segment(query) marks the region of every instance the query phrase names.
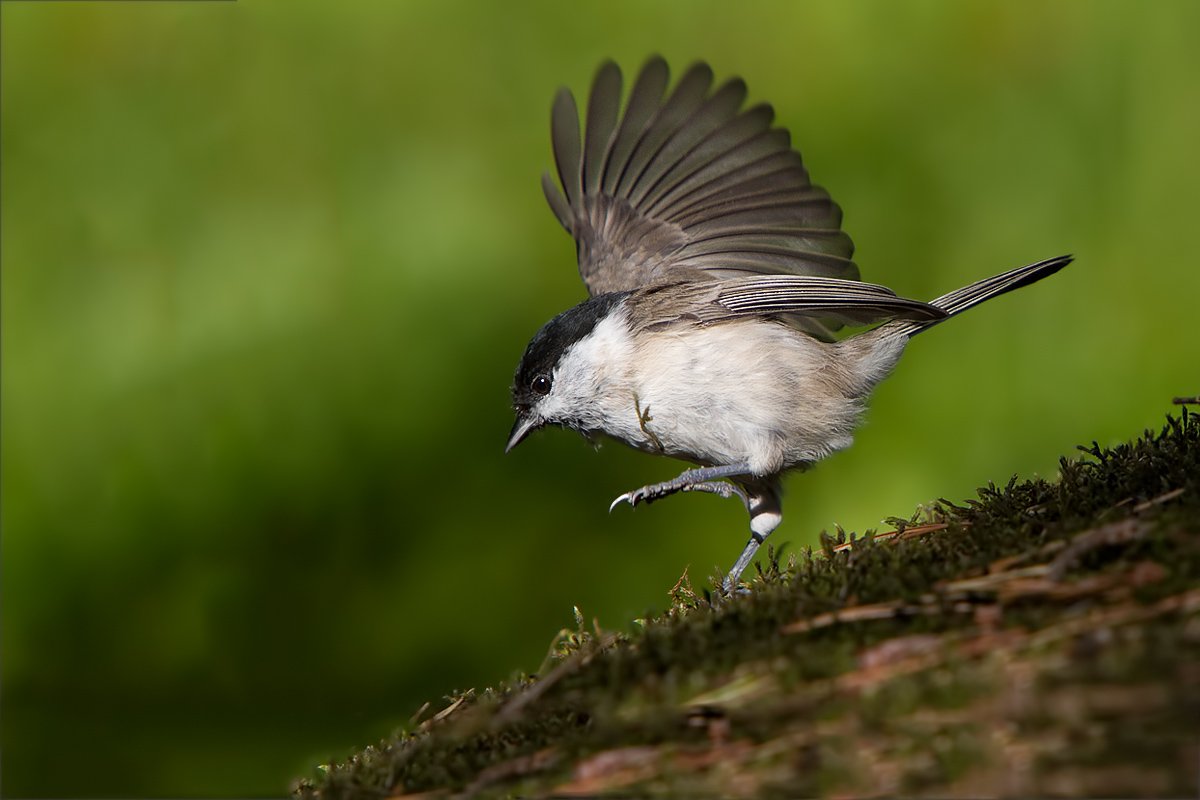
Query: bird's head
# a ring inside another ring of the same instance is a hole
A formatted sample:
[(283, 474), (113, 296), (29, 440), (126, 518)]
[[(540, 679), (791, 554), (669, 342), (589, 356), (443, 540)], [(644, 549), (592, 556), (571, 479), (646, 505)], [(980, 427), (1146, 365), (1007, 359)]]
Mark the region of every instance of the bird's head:
[(534, 431), (548, 424), (559, 425), (586, 433), (593, 427), (589, 423), (594, 414), (598, 384), (598, 358), (603, 358), (603, 339), (606, 330), (615, 324), (624, 330), (624, 322), (610, 319), (624, 298), (625, 294), (605, 294), (590, 299), (558, 315), (545, 324), (530, 341), (515, 373), (512, 394), (516, 418), (506, 446), (507, 453)]

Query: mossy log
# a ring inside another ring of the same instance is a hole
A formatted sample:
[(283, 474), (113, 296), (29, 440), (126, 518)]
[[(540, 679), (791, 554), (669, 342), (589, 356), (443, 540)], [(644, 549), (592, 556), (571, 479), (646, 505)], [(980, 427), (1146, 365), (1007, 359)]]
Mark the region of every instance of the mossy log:
[(1115, 448), (1087, 447), (1081, 460), (1062, 460), (1058, 481), (1034, 480), (987, 487), (964, 506), (944, 501), (878, 535), (825, 537), (821, 549), (761, 565), (748, 593), (728, 599), (696, 594), (685, 576), (673, 592), (671, 608), (630, 635), (580, 627), (562, 635), (543, 673), (453, 698), (430, 719), (297, 785), (300, 798), (641, 796), (718, 797), (937, 795), (1195, 796), (1200, 785), (1200, 425), (1186, 407), (1160, 431)]

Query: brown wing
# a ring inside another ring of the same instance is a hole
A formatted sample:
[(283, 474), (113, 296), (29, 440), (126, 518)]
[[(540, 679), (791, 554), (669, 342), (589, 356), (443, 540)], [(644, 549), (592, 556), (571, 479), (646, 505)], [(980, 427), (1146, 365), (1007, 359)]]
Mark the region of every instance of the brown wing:
[(818, 318), (837, 324), (861, 325), (896, 319), (904, 319), (925, 322), (945, 319), (947, 312), (930, 304), (901, 297), (885, 287), (858, 281), (813, 276), (771, 275), (708, 281), (689, 281), (657, 284), (634, 291), (626, 302), (636, 307), (635, 317), (644, 328), (663, 327), (681, 320), (702, 324), (749, 316), (783, 318), (793, 324)]
[(573, 95), (565, 88), (556, 95), (552, 116), (553, 147), (562, 193), (547, 173), (542, 184), (555, 215), (576, 241), (580, 273), (591, 295), (634, 289), (689, 273), (696, 279), (775, 275), (821, 276), (856, 281), (859, 271), (850, 259), (854, 244), (840, 228), (841, 211), (824, 190), (812, 185), (786, 130), (771, 127), (774, 111), (766, 104), (741, 111), (747, 87), (736, 77), (712, 92), (712, 70), (703, 62), (691, 67), (667, 96), (668, 67), (660, 57), (651, 58), (636, 79), (624, 111), (620, 114), (621, 72), (611, 61), (602, 65), (595, 76), (587, 111), (586, 136), (581, 143), (578, 112)]

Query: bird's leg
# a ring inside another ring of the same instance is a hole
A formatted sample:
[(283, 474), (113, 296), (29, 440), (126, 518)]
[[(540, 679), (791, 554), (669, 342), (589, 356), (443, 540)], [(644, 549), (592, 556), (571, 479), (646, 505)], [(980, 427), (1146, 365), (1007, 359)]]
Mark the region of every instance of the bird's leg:
[(627, 502), (633, 507), (642, 502), (649, 503), (675, 493), (687, 491), (701, 491), (715, 493), (725, 497), (738, 496), (746, 502), (746, 495), (740, 488), (724, 483), (718, 483), (719, 479), (752, 474), (747, 463), (710, 467), (704, 467), (687, 470), (671, 481), (648, 485), (625, 493), (616, 498), (610, 506), (610, 511), (622, 502)]
[(750, 564), (756, 552), (765, 540), (781, 522), (781, 501), (779, 484), (776, 480), (761, 488), (757, 487), (751, 488), (747, 505), (751, 518), (750, 522), (751, 536), (743, 551), (722, 584), (723, 591), (728, 594), (736, 590), (740, 576)]

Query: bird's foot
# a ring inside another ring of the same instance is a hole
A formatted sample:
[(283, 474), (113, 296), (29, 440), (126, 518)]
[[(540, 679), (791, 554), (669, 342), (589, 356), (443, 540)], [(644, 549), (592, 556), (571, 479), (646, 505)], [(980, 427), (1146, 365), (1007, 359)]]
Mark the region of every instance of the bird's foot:
[(731, 583), (727, 579), (722, 582), (720, 590), (714, 596), (722, 600), (748, 596), (753, 593), (750, 587), (739, 583)]
[(634, 508), (641, 502), (649, 503), (678, 492), (689, 491), (701, 491), (718, 494), (724, 497), (737, 496), (749, 507), (749, 497), (740, 487), (725, 483), (719, 479), (752, 474), (748, 464), (731, 464), (726, 465), (689, 469), (670, 481), (645, 486), (623, 494), (615, 499), (610, 506), (610, 512), (622, 502), (627, 502)]
[(628, 502), (632, 508), (643, 502), (647, 504), (675, 493), (696, 491), (714, 494), (725, 498), (738, 497), (747, 508), (749, 508), (749, 497), (741, 487), (725, 481), (684, 481), (676, 480), (644, 486), (618, 496), (610, 505), (610, 512), (622, 502)]

